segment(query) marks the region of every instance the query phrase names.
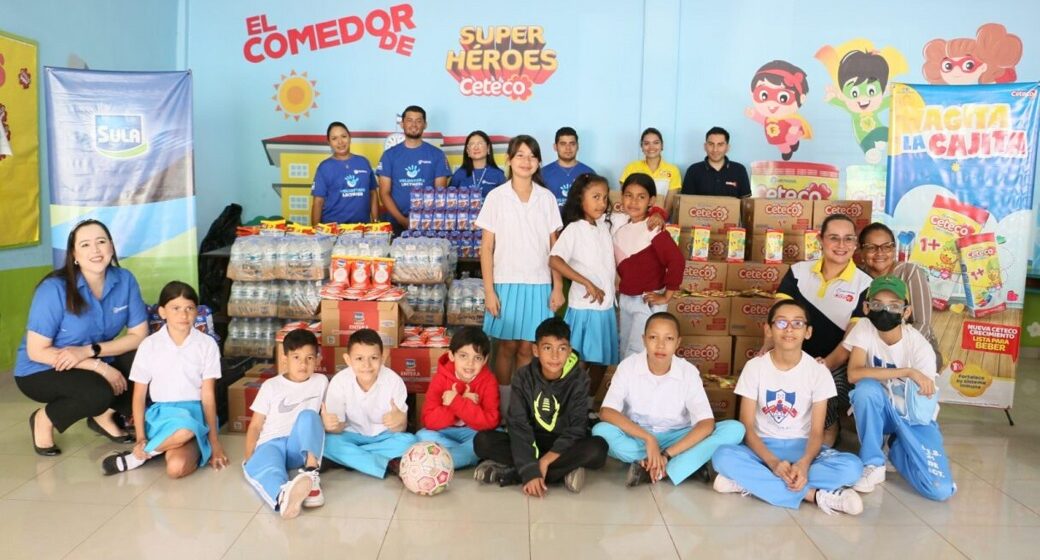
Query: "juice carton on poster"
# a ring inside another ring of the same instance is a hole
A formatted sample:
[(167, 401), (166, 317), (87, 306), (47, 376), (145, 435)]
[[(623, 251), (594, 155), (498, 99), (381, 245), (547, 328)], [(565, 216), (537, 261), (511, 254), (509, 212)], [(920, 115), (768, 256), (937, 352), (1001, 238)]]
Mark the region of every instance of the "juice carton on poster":
[(995, 234), (990, 232), (966, 236), (957, 240), (966, 302), (969, 311), (973, 317), (980, 317), (1005, 310), (1006, 303), (1002, 294), (1003, 285)]
[(948, 307), (950, 298), (956, 286), (960, 269), (960, 252), (957, 246), (957, 239), (979, 233), (989, 217), (989, 211), (959, 201), (952, 198), (937, 195), (911, 250), (909, 261), (921, 266), (928, 271), (934, 307), (941, 309)]

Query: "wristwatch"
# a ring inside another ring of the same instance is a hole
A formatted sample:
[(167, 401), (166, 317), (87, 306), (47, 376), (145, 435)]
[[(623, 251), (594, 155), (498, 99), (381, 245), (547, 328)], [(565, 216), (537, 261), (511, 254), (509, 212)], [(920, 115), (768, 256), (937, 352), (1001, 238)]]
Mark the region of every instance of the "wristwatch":
[(91, 358), (98, 358), (102, 350), (101, 345), (98, 343), (92, 343), (91, 346), (92, 354)]
[(668, 453), (667, 449), (665, 449), (661, 451), (661, 455), (665, 457), (666, 459), (670, 461), (673, 457)]

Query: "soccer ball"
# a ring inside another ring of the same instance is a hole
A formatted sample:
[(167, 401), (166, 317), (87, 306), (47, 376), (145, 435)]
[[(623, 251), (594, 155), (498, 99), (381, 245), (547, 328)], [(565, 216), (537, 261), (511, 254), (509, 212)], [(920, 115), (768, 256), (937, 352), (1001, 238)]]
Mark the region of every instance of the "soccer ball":
[(400, 477), (407, 489), (418, 495), (433, 496), (446, 490), (453, 477), (454, 469), (452, 456), (444, 447), (437, 443), (426, 441), (414, 444), (402, 455), (400, 463)]

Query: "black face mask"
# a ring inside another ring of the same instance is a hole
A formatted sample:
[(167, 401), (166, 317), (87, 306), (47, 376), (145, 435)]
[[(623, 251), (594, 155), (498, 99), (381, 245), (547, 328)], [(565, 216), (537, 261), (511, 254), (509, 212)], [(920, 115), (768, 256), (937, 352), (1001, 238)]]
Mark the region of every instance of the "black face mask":
[(882, 332), (886, 332), (890, 331), (902, 323), (902, 314), (890, 312), (883, 310), (877, 311), (868, 311), (867, 317), (877, 330)]

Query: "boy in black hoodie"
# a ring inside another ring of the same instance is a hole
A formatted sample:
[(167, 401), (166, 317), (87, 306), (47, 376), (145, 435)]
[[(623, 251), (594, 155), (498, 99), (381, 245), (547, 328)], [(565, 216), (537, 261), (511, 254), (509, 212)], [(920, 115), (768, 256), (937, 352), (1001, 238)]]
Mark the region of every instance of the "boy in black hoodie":
[(579, 358), (570, 345), (570, 328), (561, 318), (553, 317), (542, 322), (536, 330), (535, 359), (529, 364), (518, 369), (512, 377), (510, 401), (507, 414), (508, 433), (497, 431), (485, 431), (478, 433), (474, 440), (474, 450), (481, 461), (475, 470), (474, 478), (482, 483), (497, 483), (501, 485), (523, 484), (523, 492), (530, 496), (543, 497), (547, 491), (547, 483), (563, 482), (568, 490), (578, 493), (584, 484), (585, 468), (599, 469), (605, 462), (608, 447), (606, 441), (588, 433), (587, 409), (590, 381), (588, 375), (579, 365)]

